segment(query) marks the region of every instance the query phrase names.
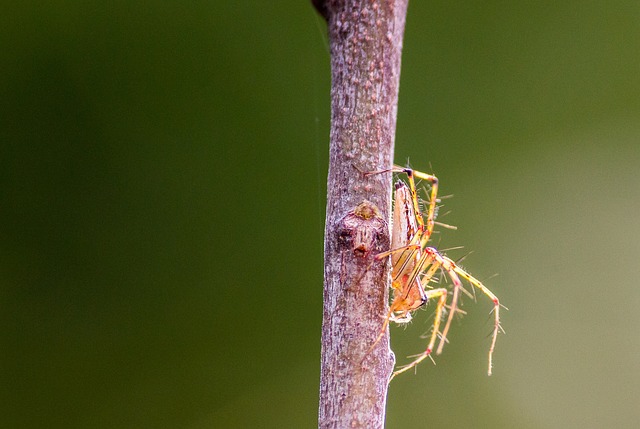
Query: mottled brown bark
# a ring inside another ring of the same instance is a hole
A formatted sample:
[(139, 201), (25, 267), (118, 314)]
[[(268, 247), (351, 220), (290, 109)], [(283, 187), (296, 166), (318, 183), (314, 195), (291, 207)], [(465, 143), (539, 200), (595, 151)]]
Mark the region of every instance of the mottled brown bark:
[(319, 421), (319, 428), (383, 428), (388, 381), (394, 364), (387, 334), (371, 352), (367, 353), (380, 331), (388, 305), (389, 266), (387, 262), (374, 260), (374, 255), (389, 248), (389, 217), (391, 206), (391, 174), (364, 175), (360, 171), (376, 171), (392, 167), (401, 55), (407, 0), (313, 0), (314, 5), (327, 20), (331, 54), (332, 84), (331, 92), (332, 108), (327, 212), (325, 235), (325, 269)]

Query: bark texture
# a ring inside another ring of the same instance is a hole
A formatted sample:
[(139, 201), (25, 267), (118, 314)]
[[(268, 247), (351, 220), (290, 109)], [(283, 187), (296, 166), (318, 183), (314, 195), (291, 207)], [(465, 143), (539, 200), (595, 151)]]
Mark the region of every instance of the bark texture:
[(389, 249), (389, 219), (391, 208), (391, 173), (368, 175), (361, 173), (386, 169), (392, 167), (401, 54), (407, 4), (407, 0), (313, 0), (314, 5), (327, 21), (331, 55), (332, 83), (331, 93), (332, 107), (327, 213), (325, 235), (325, 265), (319, 422), (319, 428), (383, 428), (388, 382), (394, 363), (387, 333), (371, 352), (367, 352), (380, 331), (388, 306), (389, 266), (386, 261), (375, 261), (374, 255)]

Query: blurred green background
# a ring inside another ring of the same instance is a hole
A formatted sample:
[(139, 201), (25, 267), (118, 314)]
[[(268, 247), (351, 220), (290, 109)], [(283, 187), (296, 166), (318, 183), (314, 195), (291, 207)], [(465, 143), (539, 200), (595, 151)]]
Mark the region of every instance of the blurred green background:
[[(0, 23), (0, 428), (310, 428), (316, 426), (322, 305), (322, 251), (328, 146), (330, 72), (324, 25), (307, 0), (275, 2), (15, 2), (4, 5)], [(455, 259), (469, 253), (464, 267), (486, 282), (507, 307), (495, 355), (494, 376), (485, 376), (491, 304), (484, 297), (464, 302), (468, 315), (455, 324), (443, 355), (394, 381), (389, 391), (387, 427), (632, 428), (640, 422), (640, 215), (640, 3), (636, 1), (492, 2), (410, 2), (403, 58), (395, 161), (438, 174), (443, 194), (453, 194), (440, 220), (460, 227), (437, 236), (440, 248), (465, 246), (448, 254)], [(419, 313), (410, 328), (392, 328), (393, 346), (400, 364), (425, 347), (431, 308)]]

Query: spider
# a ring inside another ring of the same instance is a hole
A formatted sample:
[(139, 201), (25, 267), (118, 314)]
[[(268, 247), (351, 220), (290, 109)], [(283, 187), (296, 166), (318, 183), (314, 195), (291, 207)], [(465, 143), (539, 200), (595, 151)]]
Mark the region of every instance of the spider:
[[(392, 280), (393, 300), (386, 316), (380, 333), (370, 349), (378, 343), (390, 321), (398, 323), (408, 323), (411, 319), (411, 313), (427, 303), (429, 299), (438, 299), (430, 339), (425, 351), (415, 357), (412, 362), (398, 369), (392, 374), (391, 379), (397, 375), (415, 367), (426, 358), (431, 358), (437, 338), (441, 338), (435, 354), (440, 354), (446, 342), (449, 329), (455, 313), (465, 313), (458, 308), (459, 293), (462, 291), (469, 294), (464, 288), (460, 278), (464, 279), (474, 287), (478, 289), (493, 302), (494, 324), (489, 352), (488, 375), (492, 374), (492, 359), (498, 333), (502, 330), (499, 317), (500, 304), (498, 297), (494, 294), (477, 279), (461, 268), (451, 259), (439, 252), (435, 247), (428, 246), (436, 221), (438, 182), (437, 176), (394, 165), (393, 169), (367, 173), (374, 174), (389, 172), (402, 173), (407, 176), (408, 185), (401, 181), (396, 183), (395, 188), (391, 250), (375, 255), (376, 259), (381, 260), (390, 256), (392, 264)], [(430, 183), (431, 187), (426, 216), (421, 212), (415, 181), (416, 177)], [(449, 291), (445, 288), (430, 289), (429, 284), (440, 269), (452, 280), (451, 302), (447, 305)], [(441, 324), (446, 306), (449, 312), (444, 328), (440, 331)]]

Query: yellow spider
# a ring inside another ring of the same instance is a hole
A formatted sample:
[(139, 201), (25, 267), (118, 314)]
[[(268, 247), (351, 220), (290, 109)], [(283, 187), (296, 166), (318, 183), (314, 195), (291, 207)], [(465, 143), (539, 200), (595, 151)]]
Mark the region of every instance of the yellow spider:
[[(458, 266), (454, 261), (440, 253), (435, 247), (428, 246), (436, 221), (438, 180), (436, 176), (394, 165), (393, 169), (367, 173), (374, 174), (389, 172), (406, 174), (408, 185), (403, 182), (398, 182), (395, 187), (391, 250), (375, 255), (378, 260), (391, 256), (393, 301), (386, 316), (380, 333), (371, 348), (379, 342), (389, 321), (405, 323), (411, 320), (411, 313), (427, 303), (429, 299), (438, 299), (429, 343), (425, 351), (415, 357), (414, 361), (400, 368), (393, 373), (391, 378), (414, 367), (431, 355), (438, 337), (440, 338), (436, 353), (440, 354), (447, 340), (447, 335), (455, 313), (465, 313), (457, 307), (460, 291), (466, 292), (459, 278), (463, 278), (489, 298), (493, 303), (494, 322), (491, 345), (489, 351), (488, 375), (492, 374), (492, 358), (498, 333), (502, 330), (499, 317), (500, 304), (498, 297), (473, 276)], [(426, 216), (421, 212), (414, 178), (425, 180), (431, 185)], [(445, 288), (431, 289), (429, 284), (439, 269), (445, 272), (453, 283), (450, 302), (447, 306), (449, 291)], [(448, 307), (449, 314), (442, 332), (440, 328), (445, 307)]]

